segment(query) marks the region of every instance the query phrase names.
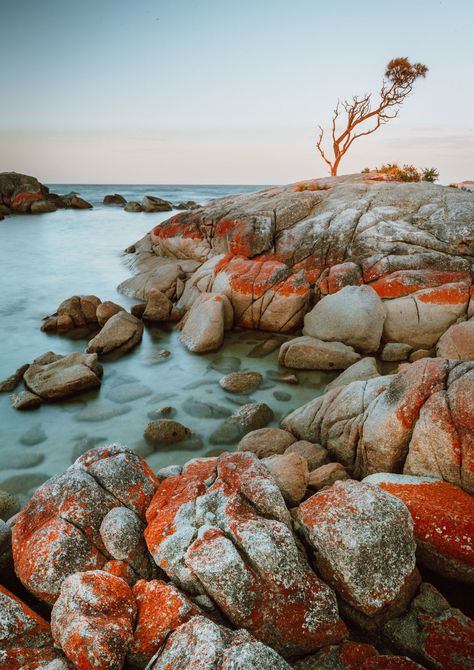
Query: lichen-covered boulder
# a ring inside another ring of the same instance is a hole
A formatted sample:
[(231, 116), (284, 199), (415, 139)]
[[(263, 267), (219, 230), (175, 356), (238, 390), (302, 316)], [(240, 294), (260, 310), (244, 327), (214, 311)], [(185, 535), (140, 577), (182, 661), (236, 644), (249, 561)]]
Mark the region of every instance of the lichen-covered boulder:
[(75, 352), (63, 356), (52, 352), (47, 352), (33, 361), (24, 374), (23, 380), (28, 390), (45, 401), (55, 401), (98, 388), (101, 384), (101, 379), (103, 371), (96, 354), (87, 354)]
[(100, 570), (85, 572), (79, 572), (69, 576), (62, 584), (60, 594), (53, 607), (51, 618), (51, 630), (56, 645), (62, 649), (68, 659), (78, 668), (86, 670), (122, 670), (128, 648), (133, 638), (133, 632), (136, 609), (135, 599), (129, 586), (120, 578)]
[(294, 411), (283, 420), (281, 426), (301, 439), (317, 442), (327, 448), (332, 458), (342, 463), (357, 478), (378, 472), (403, 472), (407, 474), (439, 477), (470, 492), (474, 492), (474, 362), (461, 362), (438, 358), (421, 360), (406, 366), (398, 374), (383, 376), (334, 388)]
[(217, 458), (190, 461), (179, 475), (169, 477), (162, 482), (147, 512), (148, 525), (145, 536), (149, 549), (157, 563), (176, 584), (192, 595), (207, 595), (226, 615), (234, 626), (247, 628), (255, 637), (285, 655), (307, 654), (323, 645), (343, 639), (346, 634), (346, 627), (339, 618), (334, 592), (316, 577), (301, 551), (292, 532), (289, 514), (279, 490), (265, 466), (251, 453), (234, 453)]
[(341, 342), (365, 353), (376, 352), (379, 347), (386, 315), (384, 306), (382, 301), (375, 291), (366, 286), (346, 286), (334, 294), (323, 297), (311, 311), (306, 314), (304, 322), (304, 334), (324, 341)]
[(418, 595), (412, 600), (408, 612), (401, 616), (389, 620), (383, 627), (383, 635), (389, 644), (400, 652), (418, 659), (427, 667), (434, 670), (472, 670), (472, 661), (474, 657), (474, 622), (457, 609), (451, 608), (449, 604), (433, 586), (422, 582)]
[(321, 649), (318, 653), (296, 662), (293, 666), (295, 670), (424, 670), (422, 666), (406, 657), (389, 655), (380, 656), (376, 648), (369, 644), (350, 641), (346, 641), (338, 645), (327, 646)]
[(123, 355), (139, 344), (142, 338), (143, 332), (143, 323), (131, 314), (125, 311), (119, 311), (108, 319), (98, 334), (88, 343), (87, 352), (103, 356), (111, 354), (116, 357)]
[(400, 500), (373, 486), (351, 480), (337, 482), (331, 487), (313, 496), (300, 505), (297, 512), (298, 527), (315, 552), (315, 560), (322, 575), (351, 606), (369, 615), (375, 614), (395, 601), (415, 568), (415, 542), (413, 536), (413, 523), (407, 508)]
[(295, 338), (284, 343), (281, 347), (279, 353), (279, 364), (285, 367), (296, 369), (319, 370), (345, 369), (352, 365), (360, 359), (360, 355), (355, 352), (353, 348), (341, 342), (327, 342), (308, 336), (303, 336)]
[(170, 634), (185, 622), (201, 613), (200, 609), (182, 592), (172, 584), (157, 580), (148, 581), (139, 580), (132, 589), (137, 609), (137, 615), (134, 628), (134, 637), (129, 647), (127, 659), (130, 665), (139, 669), (143, 669), (165, 642)]
[(60, 653), (54, 647), (49, 624), (40, 616), (13, 594), (0, 584), (0, 667), (4, 670), (35, 670), (46, 669), (51, 662), (57, 660), (58, 662), (57, 670), (66, 670), (70, 667)]
[[(65, 472), (50, 479), (37, 490), (27, 505), (20, 513), (13, 529), (12, 543), (15, 571), (27, 589), (50, 605), (58, 598), (61, 585), (65, 578), (76, 572), (102, 568), (112, 559), (127, 561), (137, 578), (144, 575), (149, 578), (154, 574), (145, 548), (141, 543), (133, 544), (130, 534), (131, 525), (136, 529), (139, 521), (130, 522), (134, 514), (143, 523), (145, 514), (159, 483), (145, 461), (130, 450), (118, 444), (86, 452)], [(119, 507), (119, 512), (108, 515)], [(141, 574), (134, 571), (139, 566)], [(123, 513), (123, 506), (130, 511)]]
[(417, 557), (420, 562), (434, 572), (467, 583), (474, 583), (474, 498), (460, 489), (444, 481), (427, 478), (384, 473), (367, 477), (364, 481), (379, 486), (404, 502), (411, 514), (414, 525), (414, 533), (417, 545)]
[(257, 640), (246, 630), (232, 631), (203, 617), (197, 616), (181, 626), (168, 638), (162, 650), (158, 652), (157, 656), (149, 666), (150, 670), (170, 670), (179, 667), (188, 670), (290, 670), (290, 666), (276, 651)]

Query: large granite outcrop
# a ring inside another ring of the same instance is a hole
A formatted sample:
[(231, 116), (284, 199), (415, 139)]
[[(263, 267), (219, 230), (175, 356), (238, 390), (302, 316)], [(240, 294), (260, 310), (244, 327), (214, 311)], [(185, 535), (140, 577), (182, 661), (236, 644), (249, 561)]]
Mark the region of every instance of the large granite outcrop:
[[(288, 331), (301, 326), (305, 315), (320, 298), (348, 286), (367, 285), (379, 296), (377, 319), (369, 341), (362, 341), (361, 350), (375, 350), (380, 332), (383, 342), (401, 342), (416, 348), (431, 348), (451, 325), (473, 313), (472, 288), (472, 260), (474, 253), (474, 197), (472, 193), (428, 183), (400, 183), (375, 181), (362, 174), (318, 180), (324, 190), (297, 190), (294, 185), (270, 188), (260, 192), (221, 199), (195, 211), (180, 213), (157, 227), (132, 247), (131, 263), (138, 275), (121, 283), (121, 291), (143, 298), (148, 288), (157, 288), (187, 310), (202, 292), (224, 293), (232, 303), (236, 325), (270, 331)], [(335, 339), (321, 336), (321, 324), (315, 325), (310, 334), (320, 339)], [(359, 302), (353, 304), (351, 319), (357, 323)]]

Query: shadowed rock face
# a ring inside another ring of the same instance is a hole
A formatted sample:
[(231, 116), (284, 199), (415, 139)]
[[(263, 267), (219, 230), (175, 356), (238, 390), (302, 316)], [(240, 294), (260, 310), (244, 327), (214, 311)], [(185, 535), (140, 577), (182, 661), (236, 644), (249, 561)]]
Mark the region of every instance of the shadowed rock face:
[(470, 193), (426, 183), (408, 184), (370, 181), (363, 174), (318, 180), (330, 187), (326, 190), (296, 191), (294, 185), (272, 188), (256, 193), (222, 199), (196, 211), (181, 213), (158, 226), (136, 245), (133, 264), (139, 274), (120, 285), (123, 291), (143, 298), (146, 288), (153, 287), (163, 291), (187, 310), (201, 292), (224, 293), (233, 304), (236, 325), (272, 331), (287, 331), (301, 325), (305, 314), (319, 297), (337, 292), (346, 286), (366, 284), (376, 292), (383, 302), (387, 318), (381, 318), (384, 340), (405, 343), (415, 347), (431, 347), (448, 327), (467, 313), (472, 281), (472, 257), (474, 253), (474, 196)]

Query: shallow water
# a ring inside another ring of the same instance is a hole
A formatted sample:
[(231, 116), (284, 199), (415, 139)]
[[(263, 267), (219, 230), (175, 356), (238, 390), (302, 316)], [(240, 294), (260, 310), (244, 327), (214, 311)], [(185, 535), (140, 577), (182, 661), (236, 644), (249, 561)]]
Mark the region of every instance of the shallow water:
[[(206, 356), (191, 354), (180, 345), (177, 332), (160, 327), (146, 328), (141, 345), (120, 360), (104, 362), (104, 377), (101, 389), (66, 402), (43, 406), (37, 411), (19, 412), (11, 408), (9, 394), (0, 394), (0, 487), (17, 495), (21, 504), (42, 481), (66, 467), (87, 448), (116, 440), (130, 446), (146, 457), (154, 469), (173, 463), (183, 463), (191, 457), (231, 448), (209, 443), (209, 437), (224, 419), (224, 414), (238, 410), (238, 403), (245, 400), (224, 392), (217, 383), (224, 373), (238, 369), (259, 370), (264, 376), (264, 386), (251, 394), (251, 400), (266, 402), (275, 412), (274, 426), (287, 413), (320, 393), (334, 375), (314, 372), (297, 374), (301, 384), (294, 386), (275, 381), (279, 373), (276, 351), (262, 358), (248, 357), (251, 350), (269, 335), (248, 331), (236, 331), (227, 335), (225, 345), (219, 353)], [(37, 216), (12, 216), (0, 222), (1, 289), (0, 294), (0, 379), (7, 377), (18, 367), (49, 350), (62, 354), (85, 348), (88, 342), (40, 332), (41, 318), (54, 312), (61, 301), (74, 294), (96, 294), (102, 300), (113, 300), (127, 307), (137, 301), (119, 294), (115, 287), (130, 274), (122, 251), (171, 214), (126, 213), (119, 207), (102, 206), (103, 194), (119, 192), (127, 198), (139, 200), (148, 192), (176, 202), (192, 199), (201, 203), (232, 193), (254, 190), (261, 187), (135, 186), (62, 186), (51, 189), (61, 193), (74, 190), (94, 204), (94, 210), (64, 210)], [(173, 407), (171, 416), (193, 430), (193, 438), (185, 445), (154, 451), (143, 441), (143, 430), (156, 411), (165, 406)]]

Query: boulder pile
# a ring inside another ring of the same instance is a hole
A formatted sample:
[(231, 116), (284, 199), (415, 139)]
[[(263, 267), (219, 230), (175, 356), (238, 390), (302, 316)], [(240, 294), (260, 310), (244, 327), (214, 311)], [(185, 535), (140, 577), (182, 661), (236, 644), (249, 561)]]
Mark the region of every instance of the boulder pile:
[(34, 177), (14, 172), (1, 172), (0, 177), (0, 218), (10, 214), (36, 214), (53, 212), (59, 209), (67, 208), (78, 209), (89, 209), (93, 206), (75, 193), (63, 195), (58, 195), (50, 192), (48, 187), (42, 184)]
[(469, 670), (474, 653), (474, 622), (449, 604), (433, 586), (421, 580), (416, 563), (442, 556), (441, 570), (468, 582), (472, 577), (472, 558), (466, 548), (472, 528), (472, 503), (468, 510), (471, 526), (457, 514), (453, 527), (445, 524), (451, 512), (444, 503), (451, 495), (460, 513), (465, 493), (438, 480), (384, 474), (361, 481), (346, 479), (313, 494), (304, 478), (300, 500), (284, 498), (284, 480), (271, 472), (270, 459), (289, 457), (286, 470), (321, 465), (324, 447), (301, 442), (283, 429), (259, 429), (243, 438), (238, 451), (211, 458), (199, 458), (154, 474), (144, 460), (127, 448), (114, 444), (85, 452), (67, 471), (43, 484), (13, 521), (12, 548), (15, 573), (31, 595), (52, 607), (50, 624), (4, 587), (0, 586), (0, 660), (5, 670), (120, 670), (125, 667), (137, 670), (265, 670), (354, 668), (453, 669)]

